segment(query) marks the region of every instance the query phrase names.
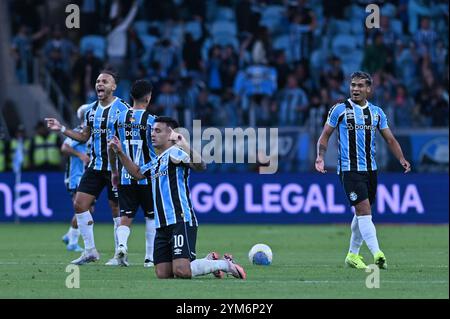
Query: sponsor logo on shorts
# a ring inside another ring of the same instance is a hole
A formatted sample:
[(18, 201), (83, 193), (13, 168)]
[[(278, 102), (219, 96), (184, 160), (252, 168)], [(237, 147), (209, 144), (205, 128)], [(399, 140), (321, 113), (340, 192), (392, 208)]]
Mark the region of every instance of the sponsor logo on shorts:
[(182, 251), (183, 250), (179, 248), (175, 248), (177, 249), (174, 249), (174, 255), (181, 255)]
[(351, 192), (349, 195), (350, 200), (352, 201), (356, 201), (358, 197), (356, 193), (355, 192)]

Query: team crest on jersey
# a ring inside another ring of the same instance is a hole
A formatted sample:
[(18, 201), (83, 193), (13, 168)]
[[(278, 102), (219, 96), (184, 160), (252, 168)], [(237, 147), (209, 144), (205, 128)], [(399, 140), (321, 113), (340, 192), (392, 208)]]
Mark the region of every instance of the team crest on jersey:
[(350, 109), (347, 109), (346, 111), (346, 115), (347, 119), (354, 119), (354, 111)]
[(358, 197), (356, 193), (355, 192), (351, 192), (349, 195), (350, 200), (352, 201), (356, 201)]

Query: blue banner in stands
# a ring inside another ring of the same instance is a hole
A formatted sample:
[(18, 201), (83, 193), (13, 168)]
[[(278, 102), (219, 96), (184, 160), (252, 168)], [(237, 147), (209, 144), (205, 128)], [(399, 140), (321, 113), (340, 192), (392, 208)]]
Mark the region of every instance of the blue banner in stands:
[[(349, 222), (352, 216), (337, 175), (331, 173), (323, 175), (315, 173), (262, 175), (251, 173), (227, 174), (193, 173), (190, 180), (192, 203), (200, 223), (330, 223)], [(380, 174), (376, 203), (373, 209), (375, 222), (398, 223), (448, 223), (449, 211), (448, 186), (448, 174), (400, 174)], [(48, 221), (69, 222), (73, 213), (71, 199), (64, 186), (62, 173), (24, 173), (17, 189), (20, 195), (16, 198), (14, 192), (14, 173), (2, 173), (0, 177), (0, 222), (13, 221), (17, 218), (21, 221), (34, 222), (44, 222)], [(100, 222), (111, 221), (110, 210), (107, 203), (105, 191), (96, 203), (95, 221)], [(141, 213), (137, 220), (143, 220)]]

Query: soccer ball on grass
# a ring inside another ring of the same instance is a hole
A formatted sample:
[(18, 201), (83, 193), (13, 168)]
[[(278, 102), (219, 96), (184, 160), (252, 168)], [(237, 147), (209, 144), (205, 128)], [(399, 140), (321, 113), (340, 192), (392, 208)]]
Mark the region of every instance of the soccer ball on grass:
[(271, 249), (268, 245), (264, 244), (255, 244), (250, 250), (248, 255), (249, 259), (250, 262), (255, 265), (264, 265), (266, 266), (271, 264), (273, 255)]

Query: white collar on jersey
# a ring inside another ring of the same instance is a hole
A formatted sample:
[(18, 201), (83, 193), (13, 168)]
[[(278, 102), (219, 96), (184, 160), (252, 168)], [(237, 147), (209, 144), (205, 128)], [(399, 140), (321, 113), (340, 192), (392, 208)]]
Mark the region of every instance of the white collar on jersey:
[(355, 106), (359, 108), (364, 109), (367, 107), (368, 107), (368, 103), (367, 99), (366, 102), (364, 106), (361, 106), (355, 103), (349, 98), (348, 101), (352, 104), (350, 105)]
[(176, 146), (174, 145), (170, 147), (160, 154), (158, 155), (158, 159), (162, 157), (162, 156), (168, 152), (173, 148)]
[(98, 105), (102, 108), (104, 109), (108, 108), (115, 102), (117, 102), (115, 101), (119, 98), (115, 97), (113, 101), (108, 105), (106, 106), (102, 106), (100, 102), (99, 103)]

